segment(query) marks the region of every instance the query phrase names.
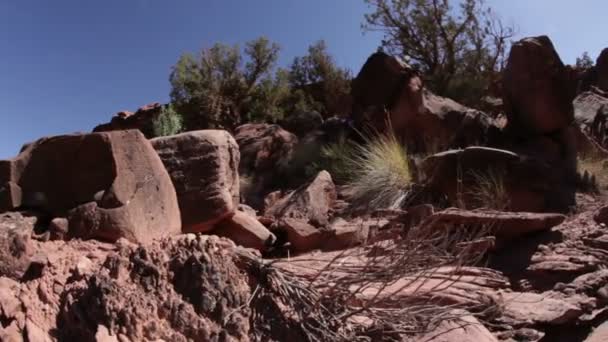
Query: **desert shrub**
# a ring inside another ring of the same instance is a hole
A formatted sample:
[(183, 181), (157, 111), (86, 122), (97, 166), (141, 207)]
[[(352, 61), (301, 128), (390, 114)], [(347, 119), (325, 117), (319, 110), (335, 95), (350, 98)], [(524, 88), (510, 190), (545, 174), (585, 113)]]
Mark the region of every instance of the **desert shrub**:
[(327, 170), (332, 176), (335, 183), (340, 184), (344, 184), (350, 181), (353, 177), (353, 169), (357, 166), (353, 164), (358, 146), (357, 144), (349, 140), (343, 135), (341, 135), (336, 142), (325, 145), (321, 148), (319, 161), (313, 165), (319, 170)]
[(181, 115), (175, 111), (171, 105), (163, 106), (159, 115), (154, 119), (153, 124), (153, 132), (156, 137), (167, 136), (176, 134), (182, 131), (183, 127), (183, 120)]
[[(581, 178), (585, 178), (585, 173), (588, 175), (586, 180), (583, 180), (584, 183), (589, 183), (593, 182), (596, 187), (600, 189), (608, 189), (608, 160), (601, 158), (586, 157), (588, 158), (579, 158), (578, 163), (578, 172)], [(589, 184), (583, 184), (584, 188), (589, 188)]]
[(483, 207), (489, 209), (500, 210), (504, 210), (508, 208), (510, 199), (506, 189), (504, 171), (495, 168), (491, 168), (484, 172), (470, 172), (473, 180), (473, 186), (468, 191), (476, 207)]
[(413, 179), (408, 156), (406, 148), (402, 145), (392, 133), (378, 134), (373, 138), (366, 138), (367, 142), (356, 146), (351, 156), (347, 158), (346, 165), (353, 174), (347, 184), (351, 201), (354, 208), (365, 208), (369, 210), (399, 207), (407, 197), (409, 187)]

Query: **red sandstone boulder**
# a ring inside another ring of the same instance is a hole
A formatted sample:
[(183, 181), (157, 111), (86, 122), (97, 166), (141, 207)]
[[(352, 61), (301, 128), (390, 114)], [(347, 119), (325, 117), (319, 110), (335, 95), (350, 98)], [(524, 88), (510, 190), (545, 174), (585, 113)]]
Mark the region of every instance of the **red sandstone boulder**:
[(212, 234), (228, 238), (235, 242), (236, 244), (247, 248), (251, 248), (263, 251), (272, 245), (276, 239), (274, 235), (262, 224), (255, 218), (246, 213), (239, 211), (237, 211), (233, 216), (225, 219), (217, 224)]
[[(608, 148), (608, 99), (597, 92), (588, 91), (579, 95), (573, 102), (576, 121), (584, 133), (588, 135), (603, 148)], [(587, 154), (594, 154), (594, 149), (586, 145), (583, 140), (579, 145), (587, 148), (582, 151)]]
[(597, 85), (600, 89), (604, 91), (608, 91), (608, 47), (601, 52), (596, 61), (595, 69), (597, 80)]
[(289, 218), (284, 218), (279, 224), (279, 229), (287, 234), (287, 241), (291, 244), (290, 249), (298, 253), (310, 251), (321, 248), (325, 240), (327, 234), (302, 220)]
[(566, 212), (574, 202), (575, 185), (563, 177), (562, 170), (555, 170), (546, 162), (540, 159), (526, 157), (509, 151), (483, 147), (469, 147), (462, 150), (451, 150), (433, 155), (423, 160), (420, 166), (429, 189), (437, 196), (446, 196), (452, 205), (464, 204), (469, 208), (483, 207), (489, 205), (479, 196), (481, 190), (487, 191), (486, 196), (502, 196), (504, 208), (513, 211), (540, 212)]
[(490, 118), (482, 112), (472, 110), (452, 100), (438, 96), (425, 89), (421, 78), (413, 69), (396, 58), (382, 53), (375, 53), (367, 61), (353, 82), (352, 94), (354, 102), (353, 109), (353, 119), (360, 128), (370, 125), (379, 131), (385, 131), (387, 119), (396, 135), (407, 144), (410, 152), (423, 152), (482, 143), (495, 138), (496, 132), (488, 132), (492, 130), (497, 131)]
[(163, 106), (159, 103), (151, 103), (140, 108), (134, 113), (126, 111), (119, 112), (112, 118), (110, 122), (96, 126), (93, 130), (93, 132), (101, 132), (121, 130), (139, 129), (147, 138), (152, 138), (155, 136), (154, 129), (154, 120), (161, 114)]
[(33, 251), (31, 238), (37, 219), (34, 217), (26, 217), (19, 213), (5, 213), (0, 215), (0, 275), (18, 280), (23, 276), (29, 267)]
[(234, 136), (240, 149), (241, 160), (239, 166), (239, 172), (245, 179), (249, 179), (251, 184), (250, 188), (243, 194), (247, 203), (257, 209), (263, 208), (263, 196), (283, 179), (282, 174), (292, 155), (294, 148), (298, 142), (298, 138), (293, 134), (284, 130), (279, 125), (259, 124), (246, 124), (236, 128)]
[(238, 145), (232, 136), (228, 132), (219, 130), (202, 130), (183, 133), (177, 135), (152, 139), (151, 143), (162, 161), (170, 176), (176, 191), (181, 215), (183, 232), (204, 232), (212, 230), (214, 224), (234, 214), (239, 200), (239, 182), (238, 167), (240, 158)]
[(101, 133), (67, 135), (44, 138), (26, 146), (16, 158), (2, 162), (10, 172), (4, 174), (0, 184), (12, 183), (19, 186), (23, 197), (21, 203), (14, 203), (12, 207), (0, 209), (11, 210), (19, 206), (34, 207), (55, 217), (69, 217), (69, 235), (84, 238), (97, 238), (115, 241), (122, 236), (134, 241), (148, 242), (156, 238), (179, 233), (181, 225), (175, 190), (161, 161), (149, 142), (138, 130)]
[(491, 210), (480, 210), (470, 211), (453, 208), (450, 208), (434, 214), (426, 219), (422, 224), (423, 229), (450, 229), (456, 227), (475, 229), (486, 230), (488, 234), (496, 236), (497, 244), (502, 245), (508, 242), (531, 233), (551, 230), (549, 229), (560, 224), (567, 218), (563, 215), (559, 214), (525, 213), (526, 212), (506, 212)]
[(527, 133), (540, 134), (545, 134), (557, 131), (566, 127), (572, 123), (574, 119), (572, 103), (577, 89), (569, 81), (569, 73), (556, 51), (550, 39), (544, 35), (539, 37), (527, 38), (513, 44), (503, 76), (503, 98), (508, 121), (508, 127), (516, 134), (522, 135)]
[(330, 212), (333, 205), (337, 198), (337, 194), (336, 189), (330, 174), (326, 171), (321, 171), (311, 183), (305, 185), (276, 202), (265, 212), (265, 216), (272, 216), (278, 218), (297, 218), (316, 226), (322, 226), (328, 223)]

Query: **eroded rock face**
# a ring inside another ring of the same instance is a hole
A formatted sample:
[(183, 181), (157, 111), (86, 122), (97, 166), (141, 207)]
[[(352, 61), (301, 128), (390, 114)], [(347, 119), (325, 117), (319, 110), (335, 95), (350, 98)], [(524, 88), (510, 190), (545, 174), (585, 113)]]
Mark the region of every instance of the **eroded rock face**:
[(282, 180), (281, 174), (284, 167), (288, 162), (298, 141), (296, 136), (277, 125), (261, 124), (246, 124), (236, 128), (234, 136), (240, 149), (241, 160), (239, 166), (239, 174), (250, 180), (251, 186), (246, 195), (247, 204), (251, 205), (256, 209), (260, 209), (263, 205), (263, 196), (278, 183)]
[(0, 180), (0, 184), (15, 183), (23, 193), (21, 203), (14, 203), (12, 208), (1, 208), (9, 211), (19, 206), (35, 208), (56, 217), (70, 217), (69, 235), (76, 237), (114, 240), (125, 237), (134, 241), (148, 242), (153, 239), (178, 233), (181, 227), (175, 190), (161, 161), (149, 142), (138, 130), (101, 133), (67, 135), (44, 138), (26, 146), (16, 158), (3, 162), (10, 171), (8, 177)]
[[(576, 122), (580, 126), (582, 131), (592, 137), (594, 141), (604, 148), (608, 147), (608, 98), (601, 95), (596, 92), (589, 91), (581, 94), (575, 99), (573, 103), (574, 107)], [(586, 153), (587, 154), (597, 154), (597, 151), (594, 151), (588, 147)]]
[[(488, 203), (481, 203), (479, 198), (480, 186), (483, 182), (490, 180), (494, 184), (502, 185), (502, 188), (489, 187), (490, 192), (499, 195), (496, 191), (501, 190), (505, 200), (505, 208), (514, 211), (527, 211), (532, 212), (555, 211), (559, 212), (566, 211), (575, 201), (574, 194), (575, 186), (574, 182), (570, 183), (563, 175), (561, 170), (556, 170), (548, 163), (540, 159), (526, 157), (509, 151), (483, 147), (469, 147), (462, 150), (452, 150), (436, 154), (426, 158), (420, 166), (432, 191), (440, 195), (446, 195), (451, 205), (457, 205), (459, 200), (471, 207), (482, 207)], [(525, 178), (527, 182), (520, 182)]]
[(177, 135), (152, 139), (151, 143), (158, 154), (168, 172), (175, 187), (181, 215), (183, 232), (206, 232), (211, 230), (214, 224), (234, 214), (239, 201), (239, 180), (238, 169), (240, 157), (238, 145), (232, 136), (228, 132), (219, 130), (202, 130), (183, 133)]
[(279, 200), (266, 211), (264, 215), (280, 218), (294, 218), (301, 219), (316, 226), (326, 225), (329, 219), (330, 211), (337, 197), (336, 189), (330, 174), (326, 171), (321, 171), (313, 181)]
[(25, 273), (29, 267), (32, 255), (34, 252), (32, 245), (31, 236), (34, 230), (34, 227), (37, 221), (36, 217), (29, 216), (29, 217), (24, 216), (20, 213), (5, 213), (0, 215), (0, 276), (3, 276), (15, 279), (20, 279)]
[(352, 118), (359, 127), (371, 126), (381, 132), (387, 129), (387, 119), (398, 138), (407, 144), (409, 151), (414, 153), (425, 152), (484, 143), (488, 140), (497, 139), (498, 131), (488, 116), (481, 112), (469, 109), (452, 100), (438, 96), (425, 89), (421, 78), (413, 69), (396, 58), (382, 53), (375, 53), (367, 61), (353, 83), (352, 94), (354, 101)]
[(248, 248), (256, 249), (260, 251), (264, 251), (270, 247), (275, 242), (276, 238), (263, 224), (258, 221), (256, 217), (240, 211), (237, 211), (233, 216), (225, 219), (218, 224), (213, 232), (213, 234), (231, 239), (233, 241), (238, 245)]
[(508, 127), (522, 136), (524, 133), (545, 134), (557, 131), (566, 127), (573, 122), (574, 118), (572, 103), (576, 90), (569, 81), (569, 74), (549, 38), (545, 36), (541, 36), (524, 39), (513, 44), (503, 76), (503, 98), (508, 119)]
[(93, 132), (101, 132), (123, 130), (138, 129), (148, 138), (152, 138), (155, 136), (154, 129), (154, 120), (160, 115), (163, 106), (159, 103), (151, 103), (140, 108), (135, 112), (123, 111), (119, 112), (112, 118), (110, 122), (96, 126), (93, 130)]
[(596, 61), (596, 66), (595, 66), (597, 81), (597, 85), (600, 89), (604, 91), (608, 91), (608, 47), (601, 52)]

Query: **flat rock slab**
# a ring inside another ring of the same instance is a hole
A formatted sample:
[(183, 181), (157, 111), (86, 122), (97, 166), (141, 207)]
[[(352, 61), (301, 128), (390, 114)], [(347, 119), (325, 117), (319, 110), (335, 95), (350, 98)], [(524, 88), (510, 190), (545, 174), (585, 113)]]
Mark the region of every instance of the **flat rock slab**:
[[(517, 321), (556, 325), (572, 322), (581, 316), (584, 312), (580, 306), (574, 304), (577, 298), (570, 298), (567, 300), (554, 297), (546, 293), (541, 294), (533, 293), (510, 292), (501, 293), (499, 297), (504, 309), (504, 315)], [(582, 297), (579, 300), (584, 301)]]
[(454, 318), (441, 322), (437, 328), (421, 337), (415, 339), (414, 341), (418, 342), (498, 342), (498, 339), (482, 324), (473, 316), (464, 312), (454, 312), (452, 315)]
[(496, 235), (498, 243), (515, 239), (530, 233), (549, 230), (553, 227), (562, 223), (567, 217), (561, 214), (549, 214), (518, 212), (505, 212), (489, 210), (482, 210), (470, 211), (452, 208), (436, 213), (425, 220), (422, 224), (430, 229), (436, 229), (443, 226), (456, 226), (461, 225), (469, 227), (475, 227), (486, 229), (492, 234)]

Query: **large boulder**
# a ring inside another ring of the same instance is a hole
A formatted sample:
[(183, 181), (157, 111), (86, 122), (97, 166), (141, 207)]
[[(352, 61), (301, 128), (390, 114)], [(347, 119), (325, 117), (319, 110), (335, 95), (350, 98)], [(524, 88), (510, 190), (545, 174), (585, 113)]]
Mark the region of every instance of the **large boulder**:
[(604, 91), (608, 91), (608, 48), (602, 50), (596, 61), (595, 71), (596, 75), (596, 81), (597, 87)]
[(337, 198), (336, 188), (333, 182), (330, 174), (326, 171), (321, 171), (312, 182), (303, 186), (279, 200), (266, 211), (264, 215), (279, 218), (294, 218), (303, 220), (315, 226), (323, 226), (328, 224), (332, 207)]
[(5, 213), (0, 215), (0, 276), (12, 278), (18, 280), (24, 275), (28, 268), (34, 251), (32, 244), (31, 238), (37, 219), (32, 216), (25, 216), (20, 213)]
[(283, 129), (279, 125), (259, 124), (246, 124), (236, 128), (234, 136), (240, 149), (241, 160), (239, 166), (239, 172), (243, 179), (250, 181), (251, 187), (245, 191), (243, 195), (246, 199), (247, 203), (258, 209), (262, 206), (262, 198), (269, 190), (276, 186), (282, 178), (281, 174), (291, 158), (294, 148), (298, 142), (298, 138), (293, 134)]
[(503, 76), (503, 99), (508, 120), (508, 126), (513, 133), (520, 135), (531, 134), (545, 134), (554, 132), (564, 128), (571, 124), (574, 119), (572, 103), (576, 92), (576, 87), (572, 85), (568, 71), (556, 51), (550, 39), (545, 36), (527, 38), (513, 44)]
[(8, 172), (0, 173), (0, 185), (18, 187), (22, 194), (22, 201), (0, 209), (6, 211), (21, 207), (34, 207), (55, 217), (70, 217), (69, 234), (76, 237), (105, 239), (114, 241), (121, 237), (140, 242), (148, 242), (156, 238), (179, 233), (181, 224), (175, 190), (161, 161), (149, 142), (138, 130), (101, 133), (67, 135), (44, 138), (26, 146), (15, 159), (0, 162)]
[(480, 190), (484, 190), (488, 192), (485, 196), (501, 196), (508, 201), (503, 209), (515, 211), (542, 212), (566, 212), (575, 200), (575, 181), (571, 182), (563, 177), (562, 170), (552, 168), (550, 164), (540, 159), (520, 155), (510, 151), (483, 147), (470, 147), (460, 150), (451, 150), (432, 155), (423, 160), (420, 167), (425, 180), (431, 192), (437, 196), (445, 196), (452, 205), (464, 204), (468, 207), (482, 207), (488, 203), (481, 203)]
[[(575, 99), (573, 103), (576, 122), (580, 127), (582, 131), (591, 137), (601, 146), (605, 148), (608, 147), (608, 99), (598, 92), (590, 91), (581, 94)], [(584, 146), (582, 143), (578, 146)]]
[(489, 139), (495, 139), (498, 130), (487, 115), (481, 112), (472, 110), (452, 100), (435, 95), (424, 87), (421, 77), (411, 67), (396, 58), (380, 52), (371, 55), (353, 82), (352, 94), (354, 102), (352, 117), (357, 127), (364, 128), (370, 126), (379, 131), (386, 131), (388, 122), (398, 138), (406, 143), (410, 151), (414, 153), (436, 151), (451, 147), (462, 147), (474, 144), (485, 143)]
[(140, 108), (135, 112), (123, 111), (116, 113), (109, 123), (102, 124), (97, 126), (93, 129), (93, 132), (102, 132), (120, 130), (138, 129), (148, 138), (152, 138), (155, 136), (154, 129), (154, 122), (161, 113), (164, 106), (159, 103), (151, 103)]
[(212, 234), (228, 238), (235, 242), (236, 244), (247, 248), (251, 248), (264, 251), (273, 244), (276, 239), (274, 235), (261, 223), (257, 219), (256, 217), (240, 211), (238, 211), (231, 217), (219, 222)]
[(214, 224), (234, 214), (239, 201), (239, 180), (238, 169), (240, 157), (238, 145), (234, 139), (228, 132), (220, 130), (202, 130), (188, 132), (177, 135), (152, 139), (151, 143), (158, 154), (168, 172), (175, 187), (181, 215), (183, 232), (203, 232), (210, 231)]

